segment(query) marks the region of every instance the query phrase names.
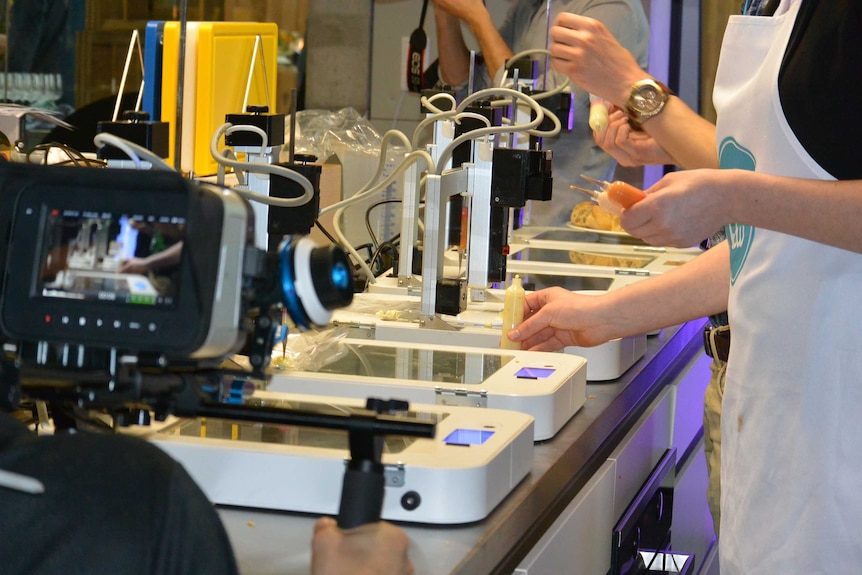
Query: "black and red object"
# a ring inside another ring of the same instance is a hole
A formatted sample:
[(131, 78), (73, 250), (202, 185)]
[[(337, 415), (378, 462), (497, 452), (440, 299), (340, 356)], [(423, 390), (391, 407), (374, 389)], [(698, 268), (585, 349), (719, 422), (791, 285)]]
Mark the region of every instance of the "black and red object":
[(424, 0), (421, 12), (419, 26), (410, 34), (406, 69), (407, 87), (410, 92), (420, 93), (426, 88), (424, 78), (424, 52), (427, 45), (427, 36), (424, 30), (424, 22), (426, 17), (429, 0)]

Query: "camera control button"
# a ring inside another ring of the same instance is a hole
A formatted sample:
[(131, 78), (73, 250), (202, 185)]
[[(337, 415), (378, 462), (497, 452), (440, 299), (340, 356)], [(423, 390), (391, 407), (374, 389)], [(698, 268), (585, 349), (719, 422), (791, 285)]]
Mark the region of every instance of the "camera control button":
[(142, 327), (141, 323), (136, 321), (130, 321), (128, 325), (128, 328), (132, 331), (140, 331)]
[(152, 333), (157, 331), (158, 327), (156, 323), (154, 322), (150, 322), (147, 327), (148, 331)]

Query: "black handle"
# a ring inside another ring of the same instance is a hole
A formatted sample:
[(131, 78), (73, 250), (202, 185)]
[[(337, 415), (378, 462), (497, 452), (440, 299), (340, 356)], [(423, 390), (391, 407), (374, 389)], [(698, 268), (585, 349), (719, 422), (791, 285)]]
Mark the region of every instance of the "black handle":
[(344, 477), (337, 523), (341, 528), (347, 529), (380, 520), (385, 489), (384, 470), (382, 459), (384, 436), (375, 434), (371, 429), (353, 429), (348, 431), (350, 457)]
[(372, 469), (370, 465), (362, 469), (354, 469), (348, 468), (344, 476), (339, 512), (337, 523), (344, 530), (379, 521), (381, 517), (385, 486), (382, 466), (378, 469)]

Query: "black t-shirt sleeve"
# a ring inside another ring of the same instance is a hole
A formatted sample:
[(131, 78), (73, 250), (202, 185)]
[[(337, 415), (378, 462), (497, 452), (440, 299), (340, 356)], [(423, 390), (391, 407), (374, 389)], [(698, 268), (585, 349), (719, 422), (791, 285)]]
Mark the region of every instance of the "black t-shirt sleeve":
[(213, 575), (235, 575), (238, 571), (229, 540), (215, 509), (181, 465), (154, 446), (132, 437), (83, 433), (37, 438), (8, 415), (0, 413), (0, 468), (38, 479), (46, 487), (43, 494), (33, 495), (0, 487), (0, 559), (0, 571), (4, 574), (77, 574), (110, 573), (114, 575), (183, 575), (194, 573)]
[(783, 110), (793, 132), (812, 158), (837, 179), (862, 179), (862, 163), (859, 150), (859, 139), (862, 132), (862, 116), (859, 112), (859, 106), (862, 101), (862, 3), (858, 0), (803, 0), (782, 64), (779, 80), (779, 91)]

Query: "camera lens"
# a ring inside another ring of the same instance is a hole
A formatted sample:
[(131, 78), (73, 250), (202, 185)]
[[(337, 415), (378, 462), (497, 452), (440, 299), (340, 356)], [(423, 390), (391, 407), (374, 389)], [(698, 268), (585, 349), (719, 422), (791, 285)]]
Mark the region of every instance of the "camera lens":
[(282, 292), (286, 310), (296, 325), (303, 329), (308, 329), (311, 324), (324, 325), (329, 322), (332, 310), (348, 305), (353, 297), (352, 276), (348, 259), (343, 250), (337, 246), (317, 247), (310, 238), (302, 236), (287, 236), (280, 246), (279, 253)]
[(347, 257), (342, 249), (333, 245), (325, 247), (318, 247), (313, 249), (310, 255), (310, 261), (311, 277), (318, 297), (325, 308), (331, 310), (346, 306), (351, 303), (353, 295), (352, 275)]

